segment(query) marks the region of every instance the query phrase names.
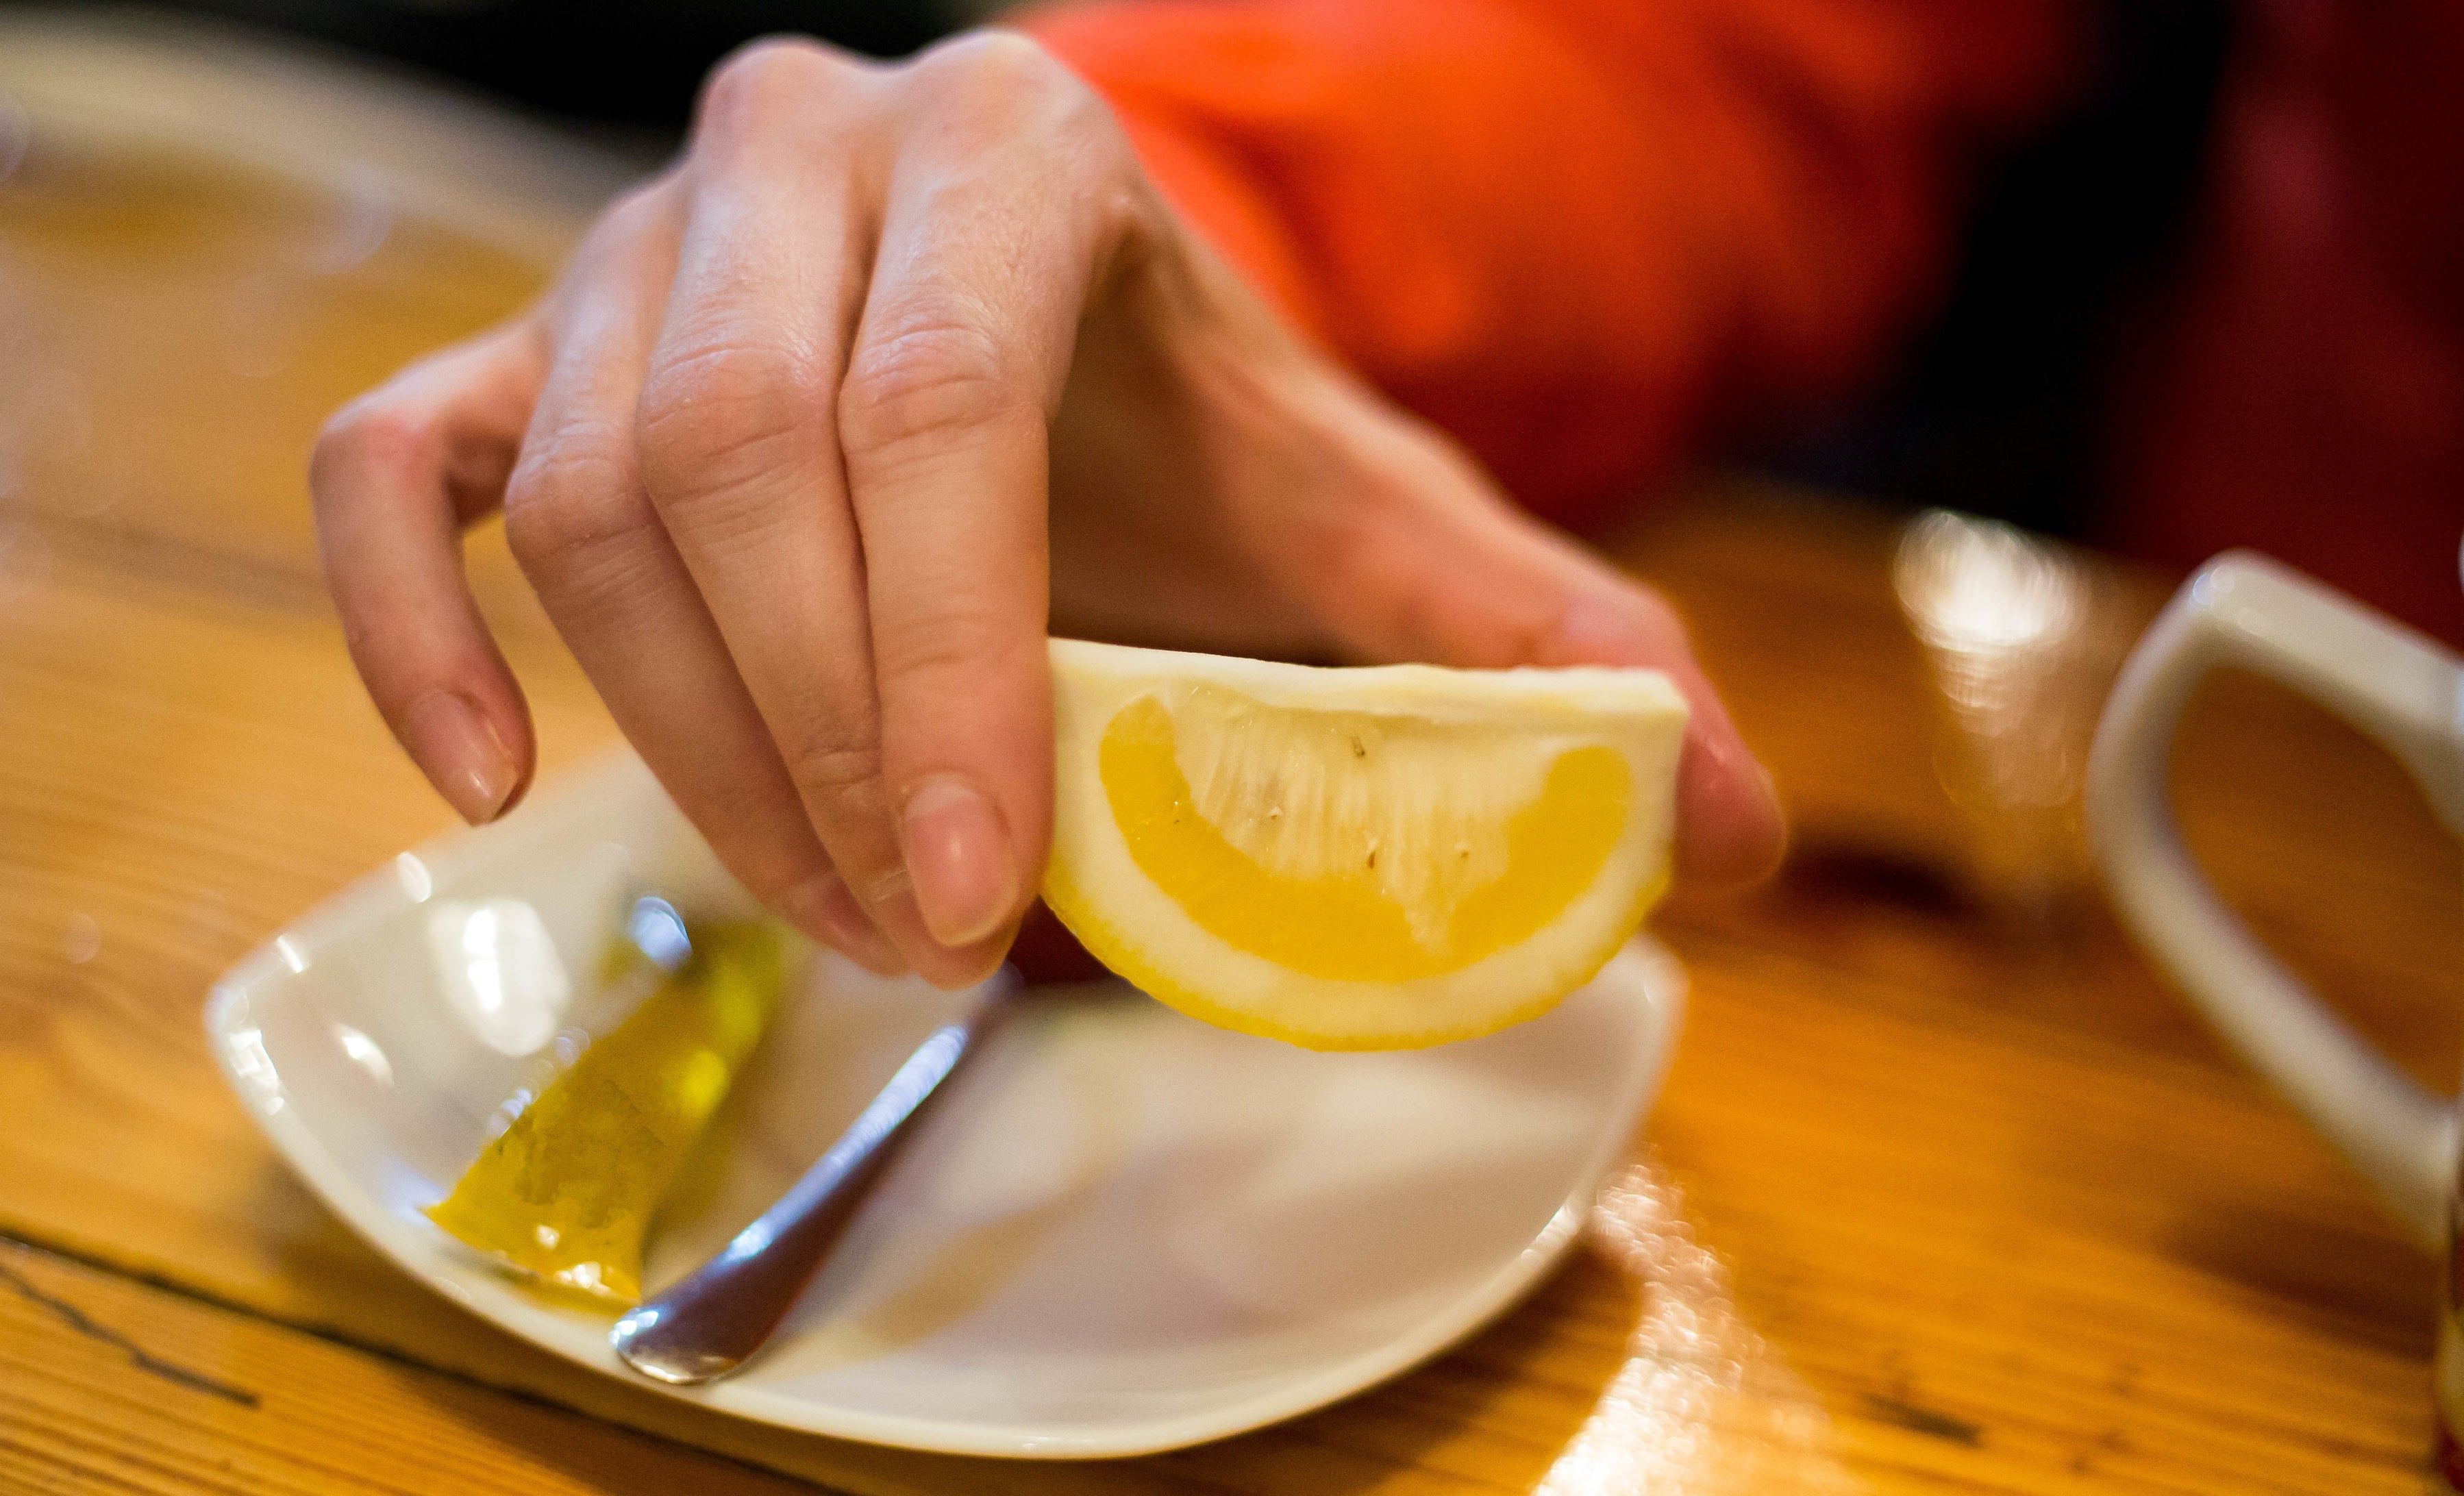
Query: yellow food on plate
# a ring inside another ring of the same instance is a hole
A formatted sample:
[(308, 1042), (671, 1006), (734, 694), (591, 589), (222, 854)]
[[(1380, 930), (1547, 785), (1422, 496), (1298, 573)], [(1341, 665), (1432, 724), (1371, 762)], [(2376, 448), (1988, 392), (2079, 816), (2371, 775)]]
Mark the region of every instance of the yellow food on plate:
[(488, 1145), (447, 1199), (428, 1210), (429, 1217), (458, 1240), (546, 1284), (613, 1307), (638, 1303), (644, 1243), (661, 1202), (771, 1020), (784, 984), (787, 947), (777, 930), (759, 923), (694, 928), (692, 957), (611, 1030), (596, 1039)]
[(1322, 669), (1058, 640), (1052, 643), (1057, 733), (1056, 827), (1043, 895), (1090, 954), (1155, 997), (1203, 1021), (1319, 1049), (1400, 1049), (1476, 1036), (1537, 1016), (1589, 979), (1634, 932), (1668, 879), (1675, 778), (1687, 709), (1661, 673), (1611, 669), (1459, 671), (1421, 666)]

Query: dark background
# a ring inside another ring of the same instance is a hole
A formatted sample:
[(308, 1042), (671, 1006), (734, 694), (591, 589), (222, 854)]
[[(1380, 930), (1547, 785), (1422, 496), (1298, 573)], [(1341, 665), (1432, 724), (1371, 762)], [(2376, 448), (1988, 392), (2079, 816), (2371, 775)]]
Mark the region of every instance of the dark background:
[[(2100, 6), (2091, 75), (2065, 115), (1979, 167), (1956, 277), (1938, 313), (1865, 396), (1760, 433), (1736, 457), (1771, 474), (1913, 507), (1939, 505), (2005, 517), (2053, 534), (2079, 535), (2097, 527), (2101, 402), (2144, 312), (2160, 300), (2189, 226), (2232, 18), (2224, 0), (2112, 0)], [(875, 55), (899, 55), (992, 12), (997, 0), (187, 0), (165, 7), (249, 23), (407, 64), (568, 124), (598, 128), (656, 148), (681, 130), (699, 79), (713, 62), (747, 38), (777, 32), (805, 32)]]

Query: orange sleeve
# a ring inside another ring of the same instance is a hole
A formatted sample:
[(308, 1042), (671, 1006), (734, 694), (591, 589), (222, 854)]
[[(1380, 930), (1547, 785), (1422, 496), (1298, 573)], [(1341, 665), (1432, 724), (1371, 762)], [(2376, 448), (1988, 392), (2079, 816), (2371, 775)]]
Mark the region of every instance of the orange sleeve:
[(1869, 363), (1939, 280), (1955, 191), (1970, 151), (2055, 99), (2070, 63), (2072, 13), (2063, 0), (1105, 0), (1029, 14), (1024, 27), (1107, 96), (1166, 195), (1298, 323), (1393, 396), (1461, 438), (1527, 505), (1578, 525), (1675, 465), (1711, 429), (1838, 384)]

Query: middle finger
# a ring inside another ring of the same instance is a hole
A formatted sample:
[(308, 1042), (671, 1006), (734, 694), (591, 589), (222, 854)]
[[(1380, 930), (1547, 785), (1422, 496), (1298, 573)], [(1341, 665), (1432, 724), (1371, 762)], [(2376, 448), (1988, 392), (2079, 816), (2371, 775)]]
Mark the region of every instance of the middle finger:
[(858, 909), (799, 812), (792, 785), (713, 623), (642, 490), (630, 435), (643, 369), (676, 251), (678, 210), (671, 188), (660, 187), (615, 208), (582, 251), (550, 314), (559, 351), (505, 497), (507, 534), (536, 591), (624, 732), (687, 817), (708, 836), (720, 860), (766, 903), (813, 935), (878, 971), (899, 970), (897, 956)]
[(689, 180), (689, 209), (666, 315), (640, 404), (638, 429), (646, 488), (774, 740), (810, 825), (873, 920), (922, 976), (947, 984), (979, 979), (999, 957), (998, 940), (951, 951), (930, 936), (912, 892), (883, 781), (864, 562), (836, 439), (835, 396), (861, 300), (874, 225), (857, 204), (874, 77), (861, 64), (807, 43), (758, 46), (721, 68), (705, 97)]

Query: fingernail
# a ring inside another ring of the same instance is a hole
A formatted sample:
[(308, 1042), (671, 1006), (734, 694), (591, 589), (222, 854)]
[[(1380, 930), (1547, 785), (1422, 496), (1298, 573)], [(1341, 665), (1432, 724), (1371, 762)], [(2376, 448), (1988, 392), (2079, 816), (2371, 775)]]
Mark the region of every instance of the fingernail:
[(1748, 761), (1755, 775), (1762, 793), (1762, 801), (1777, 814), (1782, 806), (1777, 781), (1768, 767), (1748, 749)]
[(905, 976), (911, 970), (892, 943), (870, 920), (844, 881), (831, 874), (795, 899), (794, 921), (811, 936), (880, 977)]
[(1002, 818), (981, 792), (960, 778), (946, 775), (927, 781), (908, 798), (901, 825), (902, 848), (920, 913), (933, 937), (944, 946), (957, 947), (980, 940), (1001, 928), (1012, 913), (1020, 891), (1013, 849)]
[(518, 769), (488, 718), (466, 697), (441, 690), (425, 696), (413, 705), (406, 717), (406, 736), (410, 753), (434, 786), (467, 822), (477, 825), (491, 821), (502, 810), (517, 784)]
[(1680, 773), (1679, 872), (1692, 886), (1717, 890), (1757, 883), (1775, 871), (1787, 850), (1787, 822), (1774, 779), (1731, 730), (1690, 729)]

